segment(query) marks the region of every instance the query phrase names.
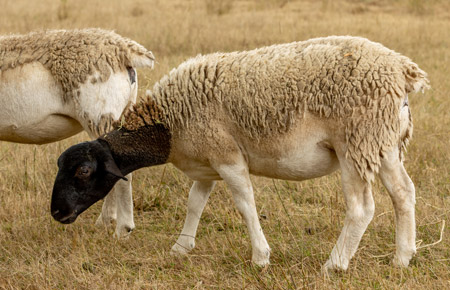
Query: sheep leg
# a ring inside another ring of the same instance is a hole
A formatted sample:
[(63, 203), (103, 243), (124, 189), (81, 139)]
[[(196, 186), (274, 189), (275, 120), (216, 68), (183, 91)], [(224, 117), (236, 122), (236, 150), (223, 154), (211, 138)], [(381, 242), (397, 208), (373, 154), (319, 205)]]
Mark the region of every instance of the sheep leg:
[[(109, 227), (113, 221), (116, 221), (116, 226), (114, 236), (117, 238), (126, 237), (133, 231), (135, 227), (133, 213), (132, 184), (131, 186), (132, 177), (131, 173), (126, 176), (129, 181), (120, 180), (116, 183), (111, 191), (105, 196), (101, 214), (97, 219), (95, 225), (98, 226), (104, 226)], [(90, 127), (88, 123), (85, 127), (88, 133), (93, 140), (104, 134), (104, 131), (96, 129), (96, 127)], [(112, 121), (108, 119), (109, 115), (106, 115), (107, 117), (102, 116), (102, 120), (107, 123)]]
[(245, 164), (237, 164), (235, 165), (222, 165), (217, 171), (230, 188), (232, 192), (234, 201), (238, 210), (242, 216), (248, 228), (252, 246), (252, 261), (259, 266), (264, 266), (270, 263), (269, 259), (270, 255), (270, 248), (263, 233), (259, 220), (256, 208), (255, 203), (252, 185), (249, 175), (248, 169)]
[(188, 199), (187, 212), (185, 223), (181, 233), (176, 243), (172, 246), (171, 252), (177, 254), (186, 254), (190, 251), (195, 247), (195, 239), (196, 233), (201, 215), (211, 192), (215, 185), (215, 181), (195, 181), (193, 185), (190, 190)]
[(115, 237), (120, 238), (129, 235), (135, 227), (133, 216), (133, 214), (132, 185), (131, 187), (132, 173), (127, 176), (128, 181), (119, 180), (111, 191), (106, 196), (102, 207), (102, 211), (95, 224), (98, 226), (110, 226), (114, 220), (116, 222)]
[(399, 153), (397, 149), (383, 156), (379, 174), (382, 182), (388, 191), (392, 200), (395, 212), (396, 228), (396, 253), (393, 260), (394, 264), (398, 266), (404, 267), (408, 266), (410, 260), (416, 251), (415, 238), (415, 188), (402, 163), (399, 158)]
[(133, 210), (132, 187), (131, 183), (132, 179), (132, 174), (128, 174), (127, 177), (128, 181), (123, 180), (119, 180), (116, 184), (114, 188), (114, 195), (116, 196), (117, 218), (116, 230), (114, 235), (118, 238), (128, 236), (132, 232), (135, 227), (133, 216)]
[(112, 222), (116, 220), (117, 216), (116, 197), (114, 187), (106, 196), (104, 199), (102, 207), (102, 211), (96, 221), (95, 225), (101, 227), (99, 226), (104, 226), (109, 227), (112, 223)]
[(345, 201), (347, 209), (343, 228), (337, 242), (332, 251), (329, 259), (324, 265), (325, 272), (329, 269), (337, 269), (346, 270), (350, 260), (355, 253), (362, 237), (368, 225), (373, 217), (375, 208), (372, 193), (371, 184), (363, 180), (350, 163), (344, 162), (341, 163), (342, 175), (342, 183)]

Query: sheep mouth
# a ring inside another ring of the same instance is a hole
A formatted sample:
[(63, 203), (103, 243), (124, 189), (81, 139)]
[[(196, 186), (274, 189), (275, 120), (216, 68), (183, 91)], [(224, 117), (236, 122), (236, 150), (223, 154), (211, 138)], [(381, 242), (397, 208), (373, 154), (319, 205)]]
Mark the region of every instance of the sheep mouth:
[(77, 210), (75, 210), (69, 214), (67, 214), (65, 215), (58, 210), (57, 210), (53, 212), (52, 213), (53, 218), (59, 222), (64, 224), (68, 224), (72, 223), (77, 219), (78, 215), (78, 214)]

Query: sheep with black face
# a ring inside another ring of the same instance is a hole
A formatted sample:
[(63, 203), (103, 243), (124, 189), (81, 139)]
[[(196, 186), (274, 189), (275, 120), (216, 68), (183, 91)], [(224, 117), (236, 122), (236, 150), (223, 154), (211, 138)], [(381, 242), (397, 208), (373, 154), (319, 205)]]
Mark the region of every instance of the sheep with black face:
[(254, 200), (250, 174), (290, 180), (302, 180), (321, 177), (341, 168), (343, 188), (347, 209), (344, 227), (324, 269), (340, 268), (345, 270), (374, 214), (374, 201), (372, 195), (372, 183), (377, 173), (389, 192), (393, 201), (397, 223), (395, 264), (406, 267), (415, 252), (414, 186), (403, 166), (403, 152), (412, 132), (412, 121), (406, 94), (429, 87), (426, 73), (409, 59), (379, 44), (357, 37), (328, 37), (241, 52), (209, 54), (188, 60), (159, 81), (148, 95), (148, 99), (134, 106), (126, 112), (116, 129), (96, 140), (71, 147), (61, 155), (52, 198), (52, 216), (62, 222), (73, 222), (78, 215), (92, 204), (106, 195), (115, 182), (136, 169), (170, 162), (194, 180), (188, 199), (188, 209), (184, 227), (171, 251), (184, 254), (194, 248), (198, 222), (209, 195), (217, 180), (224, 180), (231, 190), (237, 207), (247, 225), (253, 249), (252, 260), (259, 265), (269, 264), (270, 249), (260, 225)]

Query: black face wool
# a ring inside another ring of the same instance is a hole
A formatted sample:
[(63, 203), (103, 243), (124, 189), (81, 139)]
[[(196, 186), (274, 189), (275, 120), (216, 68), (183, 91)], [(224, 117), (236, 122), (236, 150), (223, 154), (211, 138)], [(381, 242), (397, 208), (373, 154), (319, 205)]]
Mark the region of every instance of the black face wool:
[(109, 147), (114, 160), (124, 175), (140, 168), (162, 164), (166, 163), (170, 153), (171, 145), (171, 133), (163, 123), (151, 125), (145, 125), (135, 130), (129, 130), (122, 128), (113, 131), (100, 138), (98, 142), (106, 143)]

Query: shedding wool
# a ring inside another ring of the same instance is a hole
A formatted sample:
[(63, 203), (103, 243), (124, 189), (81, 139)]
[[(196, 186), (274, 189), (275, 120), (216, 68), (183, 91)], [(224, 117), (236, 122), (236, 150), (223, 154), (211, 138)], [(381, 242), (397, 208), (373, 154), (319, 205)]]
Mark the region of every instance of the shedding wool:
[(153, 61), (153, 54), (138, 43), (113, 32), (100, 29), (82, 29), (78, 30), (51, 30), (35, 32), (23, 35), (16, 35), (0, 36), (0, 72), (33, 62), (39, 62), (50, 71), (57, 82), (61, 84), (64, 95), (64, 102), (79, 95), (78, 87), (86, 82), (91, 75), (96, 77), (88, 80), (94, 82), (105, 82), (113, 72), (124, 70), (128, 67), (138, 67), (142, 66), (138, 59), (134, 60), (132, 55), (138, 55)]
[(351, 159), (362, 178), (370, 181), (380, 165), (380, 156), (396, 145), (403, 151), (412, 133), (412, 119), (400, 145), (400, 127), (399, 114), (408, 93), (428, 88), (427, 74), (408, 58), (381, 45), (363, 38), (346, 36), (333, 36), (286, 44), (269, 46), (249, 51), (200, 55), (183, 63), (160, 80), (148, 94), (148, 100), (135, 106), (125, 117), (122, 126), (129, 130), (162, 121), (170, 129), (188, 127), (191, 122), (209, 122), (212, 118), (232, 121), (251, 138), (256, 140), (285, 133), (299, 120), (306, 110), (324, 118), (333, 118), (346, 129), (347, 157)]

